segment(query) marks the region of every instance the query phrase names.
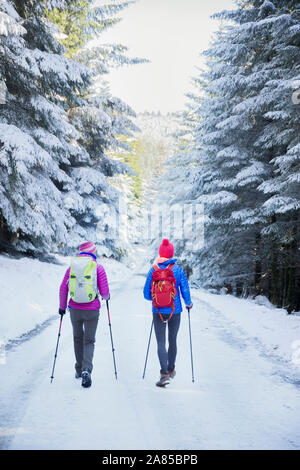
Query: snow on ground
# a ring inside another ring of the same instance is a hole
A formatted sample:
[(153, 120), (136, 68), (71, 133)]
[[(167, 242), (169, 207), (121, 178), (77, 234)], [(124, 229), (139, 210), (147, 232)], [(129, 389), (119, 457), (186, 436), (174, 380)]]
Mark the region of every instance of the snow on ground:
[(279, 357), (286, 361), (291, 362), (300, 370), (300, 315), (289, 315), (285, 309), (275, 308), (265, 297), (259, 296), (254, 299), (245, 299), (237, 298), (232, 295), (220, 295), (212, 294), (202, 289), (193, 290), (193, 295), (202, 301), (207, 303), (212, 307), (218, 310), (231, 324), (236, 331), (238, 328), (241, 334), (249, 336), (260, 343), (266, 353), (274, 355)]
[[(2, 255), (0, 259), (0, 282), (3, 287), (1, 297), (1, 309), (0, 340), (2, 344), (18, 337), (57, 315), (58, 307), (58, 289), (63, 276), (70, 262), (70, 257), (56, 256), (58, 264), (45, 263), (35, 259), (25, 258), (15, 259)], [(193, 296), (221, 312), (232, 324), (233, 328), (239, 328), (240, 332), (252, 337), (260, 342), (268, 353), (274, 354), (287, 361), (291, 361), (300, 368), (300, 319), (300, 315), (288, 315), (286, 310), (274, 307), (264, 298), (259, 297), (253, 300), (237, 298), (231, 295), (216, 295), (202, 289), (193, 289)], [(134, 272), (122, 263), (110, 258), (101, 258), (100, 262), (105, 267), (110, 284), (113, 288), (132, 276)], [(139, 271), (141, 275), (146, 274), (148, 269), (143, 263), (143, 252), (136, 248), (137, 255), (128, 258), (127, 265)]]
[[(300, 416), (299, 383), (295, 378), (299, 369), (290, 359), (287, 344), (297, 337), (300, 317), (288, 317), (282, 312), (244, 300), (193, 290), (194, 306), (191, 313), (195, 382), (192, 384), (188, 321), (187, 312), (183, 312), (178, 339), (177, 375), (167, 389), (159, 389), (154, 385), (159, 375), (159, 367), (154, 336), (152, 337), (145, 379), (141, 379), (151, 324), (150, 303), (143, 300), (142, 291), (146, 269), (134, 273), (112, 260), (103, 260), (112, 288), (110, 310), (118, 376), (115, 380), (106, 308), (101, 309), (94, 356), (93, 386), (85, 390), (74, 377), (74, 362), (71, 324), (67, 313), (64, 317), (54, 379), (51, 385), (50, 380), (59, 323), (59, 316), (38, 334), (9, 350), (0, 368), (5, 379), (1, 384), (0, 399), (0, 449), (164, 449), (300, 449)], [(5, 259), (5, 263), (11, 264), (11, 273), (14, 279), (14, 267), (28, 276), (28, 288), (34, 296), (31, 302), (39, 302), (45, 319), (47, 306), (51, 305), (51, 314), (57, 310), (57, 289), (66, 266), (51, 266), (53, 273), (51, 292), (46, 299), (36, 295), (44, 282), (47, 264), (23, 259), (28, 271), (17, 262)], [(26, 310), (31, 319), (30, 329), (37, 320), (27, 304), (31, 297), (19, 288), (19, 294), (9, 307), (16, 320), (22, 315), (18, 306), (21, 299), (26, 299)], [(267, 354), (269, 345), (279, 344), (280, 360)], [(0, 279), (5, 285), (10, 282), (1, 269)], [(263, 325), (270, 326), (270, 331), (259, 332)], [(275, 335), (277, 323), (281, 334)], [(34, 266), (40, 275), (34, 275)], [(280, 335), (286, 339), (280, 342)], [(2, 315), (4, 323), (8, 319)]]
[[(0, 340), (3, 344), (35, 328), (54, 315), (57, 315), (58, 309), (58, 291), (60, 283), (69, 264), (71, 258), (67, 257), (57, 256), (57, 264), (42, 262), (36, 259), (25, 258), (17, 259), (10, 258), (1, 254), (0, 260), (1, 306)], [(115, 283), (119, 282), (125, 276), (130, 274), (130, 270), (121, 263), (109, 258), (100, 258), (100, 263), (104, 264), (108, 277)]]

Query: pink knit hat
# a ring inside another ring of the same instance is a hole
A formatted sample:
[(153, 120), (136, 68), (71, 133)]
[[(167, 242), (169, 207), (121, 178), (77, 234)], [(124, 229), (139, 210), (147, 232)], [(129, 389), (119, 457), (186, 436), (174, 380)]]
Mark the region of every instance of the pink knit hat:
[(159, 253), (160, 257), (168, 258), (172, 258), (174, 254), (174, 247), (172, 243), (170, 243), (168, 239), (163, 239), (162, 243), (159, 248)]
[(95, 253), (94, 252), (96, 251), (96, 247), (94, 243), (90, 241), (87, 241), (83, 243), (79, 246), (79, 252)]

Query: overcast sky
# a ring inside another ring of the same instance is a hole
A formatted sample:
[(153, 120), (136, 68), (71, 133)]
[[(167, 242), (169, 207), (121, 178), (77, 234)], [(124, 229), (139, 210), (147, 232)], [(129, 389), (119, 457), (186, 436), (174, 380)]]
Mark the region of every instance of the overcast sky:
[(107, 76), (112, 94), (122, 99), (137, 112), (148, 111), (160, 111), (164, 113), (182, 110), (186, 101), (184, 94), (192, 90), (190, 77), (196, 75), (195, 66), (201, 65), (200, 52), (208, 48), (211, 35), (218, 27), (218, 21), (210, 19), (211, 14), (226, 9), (231, 9), (235, 7), (233, 0), (138, 0), (136, 4), (131, 5), (120, 14), (122, 21), (101, 35), (101, 43), (120, 43), (129, 47), (128, 56), (150, 59), (151, 63), (128, 66), (124, 66), (112, 72)]

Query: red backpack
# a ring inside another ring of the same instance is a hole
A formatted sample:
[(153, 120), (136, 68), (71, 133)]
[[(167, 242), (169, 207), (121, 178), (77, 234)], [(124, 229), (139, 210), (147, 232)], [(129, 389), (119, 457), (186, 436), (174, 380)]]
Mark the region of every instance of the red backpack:
[(167, 321), (169, 321), (173, 314), (175, 309), (176, 281), (172, 269), (171, 269), (175, 264), (170, 264), (167, 268), (161, 269), (156, 265), (153, 266), (154, 270), (152, 277), (151, 288), (151, 293), (153, 306), (157, 309), (161, 319), (164, 323), (164, 320), (158, 308), (171, 307), (172, 309), (171, 313)]

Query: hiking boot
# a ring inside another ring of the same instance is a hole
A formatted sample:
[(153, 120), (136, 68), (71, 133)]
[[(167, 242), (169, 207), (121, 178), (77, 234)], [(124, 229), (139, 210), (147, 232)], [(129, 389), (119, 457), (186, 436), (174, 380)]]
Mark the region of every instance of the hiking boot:
[(165, 373), (161, 372), (160, 378), (158, 382), (157, 381), (156, 386), (163, 387), (168, 384), (169, 384), (169, 373)]
[(167, 371), (169, 372), (169, 376), (172, 380), (175, 376), (176, 374), (175, 368), (172, 370)]
[(81, 385), (86, 388), (90, 387), (92, 383), (91, 376), (90, 372), (88, 370), (84, 370), (82, 373), (82, 383)]

